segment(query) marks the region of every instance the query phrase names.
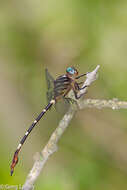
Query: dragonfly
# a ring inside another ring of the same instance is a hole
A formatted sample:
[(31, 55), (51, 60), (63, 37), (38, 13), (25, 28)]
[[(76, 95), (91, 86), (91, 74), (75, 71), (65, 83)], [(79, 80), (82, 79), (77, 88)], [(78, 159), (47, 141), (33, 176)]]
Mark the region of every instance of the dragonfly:
[[(52, 76), (50, 74), (46, 68), (46, 73), (47, 83), (49, 91), (47, 93), (48, 100), (49, 102), (47, 105), (33, 122), (30, 126), (21, 140), (14, 154), (11, 165), (11, 176), (13, 175), (14, 169), (18, 162), (18, 155), (20, 151), (22, 146), (26, 140), (29, 135), (36, 125), (48, 110), (54, 105), (61, 99), (66, 97), (71, 90), (73, 90), (75, 98), (76, 99), (82, 98), (80, 97), (84, 95), (84, 93), (83, 93), (79, 95), (78, 92), (83, 89), (89, 86), (85, 86), (81, 87), (81, 84), (84, 82), (78, 82), (78, 79), (86, 75), (87, 73), (79, 75), (78, 71), (76, 68), (72, 67), (68, 67), (66, 70), (66, 73), (62, 75), (57, 77), (55, 81)], [(53, 88), (52, 92), (50, 89), (52, 89)]]

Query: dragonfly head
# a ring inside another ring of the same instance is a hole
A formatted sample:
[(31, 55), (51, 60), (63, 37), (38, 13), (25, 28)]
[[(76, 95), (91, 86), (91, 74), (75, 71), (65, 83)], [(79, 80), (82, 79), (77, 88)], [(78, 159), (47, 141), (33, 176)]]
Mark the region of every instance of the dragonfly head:
[(73, 67), (68, 67), (66, 70), (66, 72), (68, 76), (68, 77), (75, 78), (77, 77), (78, 73), (77, 69), (76, 69)]

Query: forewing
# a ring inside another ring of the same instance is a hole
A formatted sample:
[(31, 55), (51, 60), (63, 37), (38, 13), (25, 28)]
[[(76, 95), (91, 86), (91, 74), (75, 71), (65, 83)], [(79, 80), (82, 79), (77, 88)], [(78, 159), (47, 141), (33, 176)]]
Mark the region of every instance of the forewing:
[(45, 74), (47, 86), (47, 98), (48, 104), (51, 100), (52, 98), (53, 100), (54, 92), (54, 79), (49, 72), (48, 69), (45, 69)]

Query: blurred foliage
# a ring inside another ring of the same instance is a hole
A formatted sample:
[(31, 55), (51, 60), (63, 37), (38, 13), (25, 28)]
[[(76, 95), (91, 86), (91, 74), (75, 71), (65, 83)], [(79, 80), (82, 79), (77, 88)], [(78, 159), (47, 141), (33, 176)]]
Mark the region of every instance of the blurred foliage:
[[(101, 65), (99, 77), (90, 89), (85, 98), (101, 98), (106, 99), (111, 98), (117, 98), (122, 100), (126, 100), (127, 88), (126, 89), (127, 77), (126, 71), (127, 69), (126, 59), (127, 61), (127, 1), (113, 0), (66, 0), (62, 1), (54, 0), (41, 1), (37, 0), (7, 1), (1, 0), (0, 13), (0, 85), (1, 89), (0, 94), (0, 122), (1, 126), (0, 137), (0, 153), (1, 157), (0, 176), (0, 184), (22, 185), (33, 163), (33, 156), (35, 152), (40, 151), (45, 144), (61, 118), (57, 112), (53, 109), (48, 113), (33, 132), (24, 146), (20, 155), (19, 165), (16, 168), (14, 176), (10, 178), (9, 169), (13, 153), (20, 139), (29, 125), (46, 104), (46, 92), (45, 69), (46, 67), (52, 74), (55, 77), (64, 73), (67, 66), (72, 65), (76, 67), (80, 73), (90, 71), (95, 68), (97, 64)], [(118, 190), (127, 188), (126, 178), (127, 176), (127, 150), (126, 152), (127, 139), (126, 129), (127, 122), (126, 118), (127, 110), (103, 110), (89, 109), (78, 112), (60, 141), (59, 146), (59, 151), (53, 155), (46, 165), (42, 174), (36, 184), (36, 189), (55, 190), (59, 189), (64, 190), (102, 190)]]

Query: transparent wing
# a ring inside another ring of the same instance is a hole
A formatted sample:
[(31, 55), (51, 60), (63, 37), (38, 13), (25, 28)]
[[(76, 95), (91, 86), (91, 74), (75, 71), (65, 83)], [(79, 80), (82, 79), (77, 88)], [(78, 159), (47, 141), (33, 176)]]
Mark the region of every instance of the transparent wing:
[(70, 106), (70, 103), (67, 98), (62, 97), (55, 105), (55, 108), (58, 113), (62, 115), (66, 113), (68, 110)]
[(48, 69), (45, 69), (45, 74), (47, 86), (47, 98), (48, 104), (50, 102), (54, 95), (54, 79), (49, 72)]
[[(54, 97), (54, 79), (49, 72), (48, 69), (45, 69), (45, 74), (47, 86), (47, 98), (48, 104)], [(72, 99), (68, 98), (66, 98), (62, 97), (61, 100), (58, 101), (57, 104), (55, 104), (56, 111), (61, 114), (67, 113), (66, 112), (69, 108), (72, 103), (73, 103)]]

